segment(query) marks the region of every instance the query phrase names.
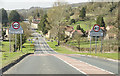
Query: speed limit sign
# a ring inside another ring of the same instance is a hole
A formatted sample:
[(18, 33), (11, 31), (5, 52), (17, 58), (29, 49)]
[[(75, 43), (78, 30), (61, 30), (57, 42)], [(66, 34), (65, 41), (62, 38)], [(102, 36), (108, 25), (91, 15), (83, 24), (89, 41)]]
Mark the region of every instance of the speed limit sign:
[(12, 25), (13, 28), (15, 29), (19, 29), (20, 27), (20, 26), (19, 22), (14, 22)]
[(96, 23), (93, 27), (93, 30), (96, 32), (100, 31), (100, 26), (97, 24)]

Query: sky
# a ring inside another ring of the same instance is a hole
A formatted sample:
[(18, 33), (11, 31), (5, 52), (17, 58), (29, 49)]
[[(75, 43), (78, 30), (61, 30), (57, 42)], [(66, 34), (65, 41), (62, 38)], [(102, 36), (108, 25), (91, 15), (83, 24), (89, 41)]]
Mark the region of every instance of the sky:
[(74, 3), (86, 2), (89, 0), (0, 0), (0, 8), (5, 8), (7, 10), (20, 9), (29, 9), (31, 7), (44, 7), (42, 8), (52, 7), (54, 2), (59, 1), (64, 1), (69, 3), (71, 3), (69, 4)]
[(7, 10), (21, 9), (29, 9), (31, 7), (44, 7), (42, 8), (52, 7), (54, 2), (59, 1), (64, 1), (70, 3), (70, 4), (75, 3), (87, 2), (92, 1), (93, 1), (97, 2), (95, 1), (99, 2), (108, 1), (106, 2), (111, 1), (117, 2), (120, 1), (120, 0), (0, 0), (0, 8), (5, 8)]

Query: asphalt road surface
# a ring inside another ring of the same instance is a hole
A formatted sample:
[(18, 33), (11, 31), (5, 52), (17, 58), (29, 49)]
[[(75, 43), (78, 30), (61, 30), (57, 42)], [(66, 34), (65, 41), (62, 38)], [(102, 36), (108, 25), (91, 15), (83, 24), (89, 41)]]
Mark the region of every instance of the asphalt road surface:
[[(48, 44), (47, 44), (45, 40), (40, 34), (36, 33), (34, 33), (34, 37), (35, 43), (34, 42), (35, 48), (35, 53), (32, 55), (28, 56), (21, 61), (17, 64), (4, 73), (5, 74), (85, 74), (84, 72), (77, 69), (75, 67), (68, 64), (64, 61), (64, 57), (62, 61), (60, 58), (59, 58), (53, 55), (62, 55), (57, 53), (52, 49), (50, 48)], [(71, 58), (72, 59), (78, 60), (76, 61), (75, 61), (77, 64), (75, 65), (82, 65), (82, 63), (80, 64), (77, 62), (77, 61), (78, 61), (82, 61), (86, 63), (99, 68), (106, 71), (114, 74), (118, 74), (118, 62), (115, 62), (103, 59), (90, 57), (86, 56), (76, 55), (72, 54), (74, 55), (65, 55), (63, 56), (70, 57), (67, 59)], [(83, 70), (85, 69), (89, 70), (91, 69), (83, 68)], [(79, 69), (79, 66), (78, 67)]]
[(27, 56), (26, 58), (14, 66), (4, 73), (5, 74), (82, 74), (81, 72), (72, 67), (61, 60), (55, 57), (56, 56), (48, 55), (49, 54), (57, 54), (56, 52), (51, 49), (45, 41), (43, 37), (41, 35), (37, 34), (35, 34), (35, 51), (34, 55)]

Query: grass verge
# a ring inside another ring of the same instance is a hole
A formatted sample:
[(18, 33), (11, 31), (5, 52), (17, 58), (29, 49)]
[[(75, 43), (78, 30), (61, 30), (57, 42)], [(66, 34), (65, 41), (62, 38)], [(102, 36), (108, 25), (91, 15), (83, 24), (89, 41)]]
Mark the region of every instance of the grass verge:
[(92, 53), (82, 53), (74, 51), (72, 51), (66, 48), (67, 47), (60, 46), (56, 47), (55, 45), (57, 45), (57, 42), (53, 41), (55, 42), (47, 42), (50, 47), (54, 50), (59, 53), (66, 54), (76, 54), (87, 55), (96, 56), (104, 58), (108, 58), (117, 60), (120, 59), (120, 55), (119, 57), (118, 53), (96, 53), (98, 54)]
[[(3, 50), (2, 55), (2, 67), (6, 66), (7, 65), (17, 59), (23, 55), (27, 54), (28, 53), (33, 53), (34, 51), (34, 47), (32, 43), (28, 41), (27, 42), (23, 44), (22, 53), (21, 51), (13, 52), (9, 52), (9, 42), (7, 41), (4, 42), (3, 40), (2, 45), (2, 52)], [(10, 43), (13, 44), (13, 43), (14, 42)], [(12, 51), (13, 51), (13, 50), (12, 49)]]

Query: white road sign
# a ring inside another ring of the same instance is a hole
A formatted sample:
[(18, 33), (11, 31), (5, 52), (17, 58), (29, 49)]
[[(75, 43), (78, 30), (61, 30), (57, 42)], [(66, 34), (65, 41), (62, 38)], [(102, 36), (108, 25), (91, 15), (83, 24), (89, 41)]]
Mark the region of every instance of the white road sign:
[(19, 23), (20, 22), (14, 22), (9, 29), (9, 34), (23, 34), (23, 30)]
[(94, 25), (92, 30), (90, 32), (90, 36), (103, 36), (103, 31), (101, 30), (99, 25), (97, 24), (95, 25)]

